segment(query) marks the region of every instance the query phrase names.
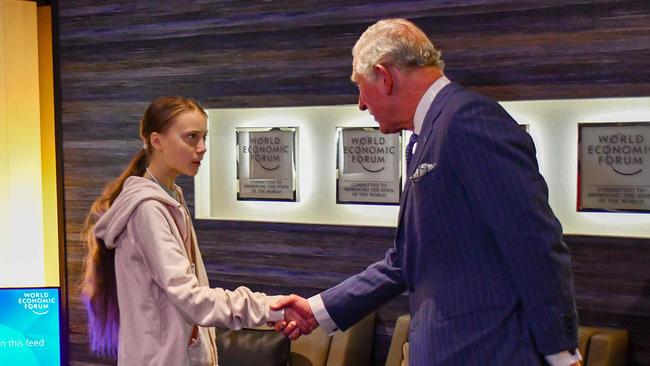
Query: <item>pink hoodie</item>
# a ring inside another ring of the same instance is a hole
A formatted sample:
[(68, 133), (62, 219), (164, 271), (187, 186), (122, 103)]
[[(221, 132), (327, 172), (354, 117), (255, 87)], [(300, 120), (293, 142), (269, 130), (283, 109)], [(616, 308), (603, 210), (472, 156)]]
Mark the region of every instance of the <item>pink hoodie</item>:
[[(270, 320), (278, 320), (282, 318), (281, 312), (270, 311), (269, 304), (280, 299), (251, 291), (245, 287), (240, 287), (233, 291), (210, 287), (189, 215), (179, 187), (176, 185), (182, 204), (173, 199), (157, 184), (145, 178), (132, 176), (125, 181), (123, 189), (110, 208), (97, 222), (95, 233), (109, 249), (115, 249), (115, 266), (120, 317), (118, 356), (118, 366), (171, 365), (217, 365), (214, 328), (206, 328), (216, 326), (238, 329), (242, 327), (256, 327)], [(184, 244), (190, 240), (196, 254), (196, 276), (192, 272), (189, 257)], [(196, 343), (188, 347), (193, 324), (199, 325), (199, 338)]]

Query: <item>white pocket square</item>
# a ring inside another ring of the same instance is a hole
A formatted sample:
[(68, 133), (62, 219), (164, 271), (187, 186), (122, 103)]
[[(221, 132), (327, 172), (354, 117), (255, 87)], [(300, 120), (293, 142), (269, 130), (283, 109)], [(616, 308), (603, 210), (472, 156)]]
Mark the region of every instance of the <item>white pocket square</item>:
[(411, 181), (416, 182), (420, 180), (423, 176), (432, 171), (436, 168), (437, 164), (438, 163), (429, 164), (431, 163), (421, 163), (416, 169), (412, 176), (410, 177)]

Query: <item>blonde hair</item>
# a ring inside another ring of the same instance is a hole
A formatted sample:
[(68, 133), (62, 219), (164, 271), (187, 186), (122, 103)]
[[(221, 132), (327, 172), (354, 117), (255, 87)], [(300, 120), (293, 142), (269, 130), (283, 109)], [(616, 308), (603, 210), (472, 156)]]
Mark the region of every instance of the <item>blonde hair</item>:
[(381, 20), (367, 28), (356, 43), (352, 50), (353, 60), (353, 71), (350, 79), (356, 83), (357, 75), (361, 75), (372, 80), (375, 76), (374, 67), (378, 64), (386, 64), (401, 68), (433, 66), (443, 69), (444, 63), (441, 58), (441, 52), (431, 42), (423, 31), (410, 21), (403, 19), (386, 19)]
[(109, 209), (122, 190), (125, 180), (131, 176), (143, 176), (148, 165), (151, 148), (149, 141), (152, 132), (162, 133), (168, 128), (173, 118), (182, 112), (199, 110), (207, 118), (205, 111), (193, 100), (176, 96), (157, 97), (147, 108), (140, 122), (140, 136), (144, 143), (143, 148), (134, 156), (126, 169), (114, 180), (107, 185), (101, 195), (95, 200), (85, 221), (81, 235), (87, 246), (87, 253), (84, 263), (84, 271), (81, 287), (82, 300), (86, 308), (88, 320), (88, 331), (90, 347), (95, 354), (116, 356), (118, 347), (119, 317), (114, 259), (115, 251), (107, 248), (102, 240), (96, 237), (93, 230), (99, 217)]

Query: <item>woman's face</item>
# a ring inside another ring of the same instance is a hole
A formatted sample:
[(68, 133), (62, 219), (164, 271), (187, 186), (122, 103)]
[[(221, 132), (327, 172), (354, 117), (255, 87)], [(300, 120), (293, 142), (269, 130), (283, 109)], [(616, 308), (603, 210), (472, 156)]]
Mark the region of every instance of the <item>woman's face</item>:
[(189, 176), (195, 176), (197, 173), (206, 150), (207, 122), (206, 117), (198, 110), (182, 112), (170, 121), (170, 125), (166, 131), (159, 135), (161, 148), (160, 152), (162, 156), (163, 161), (172, 172)]

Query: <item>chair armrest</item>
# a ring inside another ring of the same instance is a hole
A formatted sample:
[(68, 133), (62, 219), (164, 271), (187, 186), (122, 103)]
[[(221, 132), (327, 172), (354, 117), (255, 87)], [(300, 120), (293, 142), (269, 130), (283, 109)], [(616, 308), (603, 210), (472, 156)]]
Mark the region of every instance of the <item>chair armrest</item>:
[(593, 327), (580, 326), (578, 332), (578, 349), (580, 353), (585, 360), (588, 354), (589, 341), (593, 335), (599, 332), (599, 328)]
[(409, 358), (409, 354), (410, 350), (409, 342), (405, 342), (402, 350), (403, 358), (401, 362), (400, 366), (409, 366), (409, 362), (410, 362)]
[(387, 357), (386, 366), (400, 366), (404, 357), (403, 352), (403, 345), (408, 341), (408, 337), (410, 320), (410, 315), (406, 314), (401, 316), (397, 319), (390, 345), (389, 352)]
[(598, 333), (593, 335), (589, 342), (588, 353), (586, 358), (587, 366), (624, 366), (626, 362), (628, 343), (628, 330), (608, 328), (598, 328)]
[(326, 366), (368, 365), (370, 362), (371, 354), (374, 336), (375, 322), (375, 314), (373, 313), (362, 320), (344, 332), (339, 331), (334, 334), (330, 348)]
[(321, 328), (316, 328), (310, 335), (302, 336), (297, 340), (291, 343), (291, 355), (290, 353), (291, 366), (325, 366), (326, 364), (331, 342), (331, 337)]
[(310, 334), (306, 336), (302, 336), (291, 344), (291, 366), (333, 366), (366, 365), (370, 363), (370, 359), (374, 335), (374, 329), (375, 316), (374, 312), (344, 332), (339, 331), (335, 332), (333, 336), (329, 336), (319, 327)]
[(217, 350), (219, 358), (219, 364), (225, 366), (246, 364), (285, 365), (289, 359), (290, 343), (288, 339), (282, 335), (274, 332), (270, 328), (262, 329), (256, 329), (244, 328), (239, 330), (221, 329), (216, 329), (216, 338)]

